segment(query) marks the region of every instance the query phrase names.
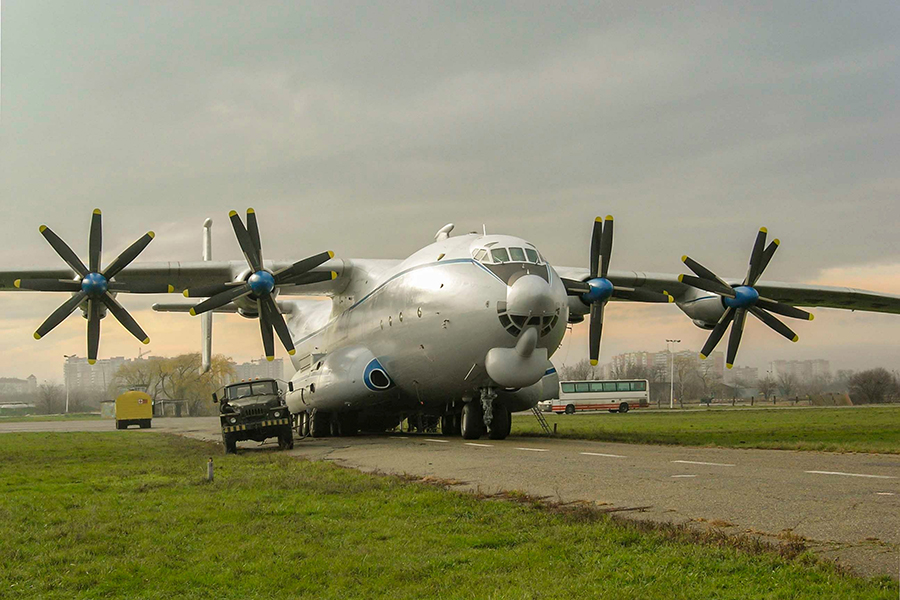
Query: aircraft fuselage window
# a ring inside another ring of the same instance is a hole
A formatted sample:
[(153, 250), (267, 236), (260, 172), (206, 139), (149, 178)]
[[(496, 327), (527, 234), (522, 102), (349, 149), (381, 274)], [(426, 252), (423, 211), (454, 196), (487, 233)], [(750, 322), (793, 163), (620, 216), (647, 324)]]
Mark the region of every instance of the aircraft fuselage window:
[(515, 247), (511, 247), (509, 250), (511, 261), (518, 262), (525, 262), (526, 260), (524, 249)]
[(510, 262), (509, 254), (505, 248), (499, 248), (491, 250), (492, 259), (496, 263), (503, 263)]
[(525, 248), (525, 252), (527, 256), (528, 262), (538, 264), (539, 262), (538, 255), (537, 251), (529, 248)]

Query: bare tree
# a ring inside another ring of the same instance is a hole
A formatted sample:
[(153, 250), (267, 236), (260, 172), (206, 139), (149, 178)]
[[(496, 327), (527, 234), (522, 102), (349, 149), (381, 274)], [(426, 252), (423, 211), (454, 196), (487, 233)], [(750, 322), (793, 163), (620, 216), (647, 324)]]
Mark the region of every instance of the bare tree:
[(57, 414), (62, 413), (65, 407), (65, 388), (61, 385), (48, 383), (44, 383), (39, 386), (36, 406), (40, 413), (45, 414)]
[(849, 384), (849, 392), (854, 403), (883, 403), (896, 401), (898, 394), (898, 383), (895, 377), (884, 368), (876, 368), (857, 373), (850, 377)]
[(765, 400), (766, 400), (773, 395), (777, 388), (777, 384), (775, 380), (768, 374), (765, 378), (758, 380), (756, 388), (763, 394)]
[(777, 384), (778, 389), (785, 398), (793, 395), (797, 388), (797, 379), (794, 373), (785, 371), (780, 373), (779, 372)]
[(563, 380), (591, 380), (595, 379), (596, 367), (592, 366), (586, 358), (573, 365), (563, 365), (560, 369), (560, 375)]

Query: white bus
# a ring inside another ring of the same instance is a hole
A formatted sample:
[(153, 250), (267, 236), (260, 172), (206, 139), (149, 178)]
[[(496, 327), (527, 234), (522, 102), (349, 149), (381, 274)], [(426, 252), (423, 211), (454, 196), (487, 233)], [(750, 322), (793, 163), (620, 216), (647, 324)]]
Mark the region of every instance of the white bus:
[(583, 411), (607, 410), (612, 413), (616, 412), (625, 413), (630, 409), (649, 406), (649, 382), (645, 380), (617, 380), (613, 381), (560, 381), (560, 389), (559, 398), (552, 401), (552, 412), (570, 414)]

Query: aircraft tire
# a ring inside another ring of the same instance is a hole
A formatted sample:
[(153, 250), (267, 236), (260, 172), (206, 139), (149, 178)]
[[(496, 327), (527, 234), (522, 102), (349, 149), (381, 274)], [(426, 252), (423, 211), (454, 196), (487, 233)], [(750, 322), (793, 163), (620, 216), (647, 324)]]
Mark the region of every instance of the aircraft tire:
[(343, 436), (353, 436), (357, 435), (359, 428), (358, 424), (357, 413), (353, 412), (349, 413), (342, 413), (337, 415), (335, 420), (338, 426), (338, 435)]
[(455, 413), (452, 417), (452, 429), (453, 435), (461, 436), (461, 413)]
[(455, 434), (454, 429), (454, 415), (447, 414), (449, 415), (442, 415), (440, 418), (440, 422), (441, 432), (443, 436), (452, 436)]
[(511, 416), (510, 412), (506, 407), (495, 405), (491, 430), (488, 437), (493, 440), (500, 440), (504, 439), (509, 435), (511, 428)]
[(464, 403), (461, 416), (461, 434), (464, 439), (479, 439), (484, 433), (483, 414), (479, 403), (475, 401)]
[(331, 417), (330, 413), (315, 411), (309, 416), (309, 428), (310, 436), (314, 438), (320, 438), (329, 436), (331, 432)]

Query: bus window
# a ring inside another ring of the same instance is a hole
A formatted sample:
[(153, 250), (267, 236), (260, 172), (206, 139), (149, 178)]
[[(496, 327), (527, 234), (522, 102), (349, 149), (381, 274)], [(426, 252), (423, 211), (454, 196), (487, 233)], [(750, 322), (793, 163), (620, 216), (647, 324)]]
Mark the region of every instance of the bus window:
[(538, 254), (536, 250), (528, 248), (525, 248), (525, 252), (527, 256), (528, 262), (539, 264)]
[(575, 390), (575, 385), (572, 383), (562, 383), (561, 386), (563, 392), (568, 393), (573, 393)]
[(576, 383), (575, 386), (575, 391), (578, 392), (588, 392), (590, 391), (590, 387), (589, 383), (585, 382), (583, 383)]
[(630, 383), (628, 382), (617, 382), (616, 385), (616, 391), (630, 391)]
[(637, 381), (639, 382), (632, 382), (631, 384), (632, 388), (631, 386), (632, 391), (645, 391), (646, 389), (646, 382), (642, 381)]
[(511, 247), (509, 249), (510, 256), (512, 261), (519, 262), (526, 262), (526, 258), (523, 248)]
[(590, 384), (590, 391), (593, 392), (601, 392), (603, 391), (602, 386), (603, 384), (599, 382), (593, 382), (591, 383)]
[(508, 253), (505, 248), (499, 248), (491, 250), (492, 259), (496, 263), (506, 263), (510, 261)]
[(603, 391), (605, 392), (609, 392), (616, 391), (616, 386), (615, 382), (605, 382), (601, 385), (603, 385)]

